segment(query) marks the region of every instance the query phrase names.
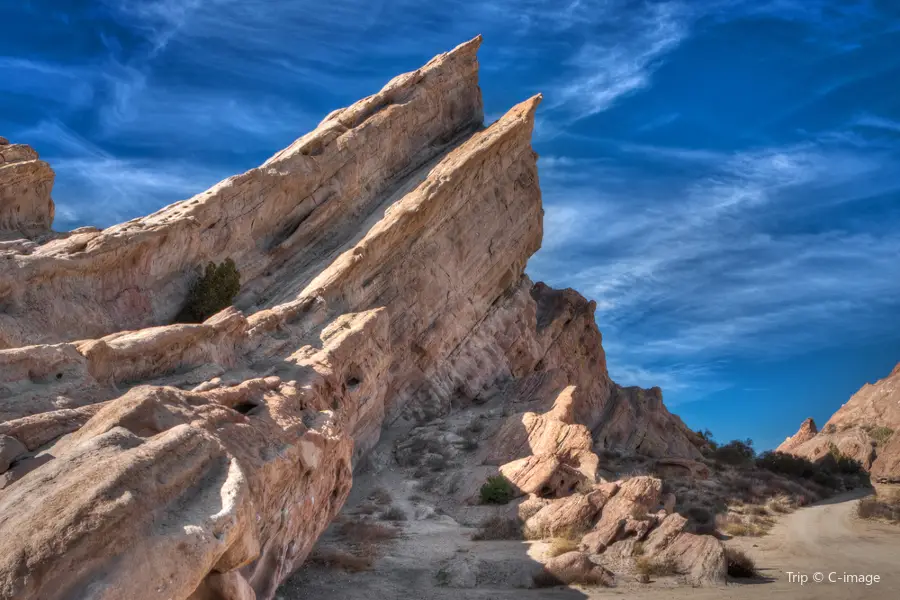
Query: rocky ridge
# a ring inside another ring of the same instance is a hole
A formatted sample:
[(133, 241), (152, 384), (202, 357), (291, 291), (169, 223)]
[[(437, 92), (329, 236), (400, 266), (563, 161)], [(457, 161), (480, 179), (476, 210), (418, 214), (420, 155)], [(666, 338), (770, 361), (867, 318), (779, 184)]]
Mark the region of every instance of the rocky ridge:
[[(460, 409), (494, 401), (510, 408), (511, 416), (487, 447), (483, 473), (503, 472), (534, 503), (589, 502), (604, 545), (650, 535), (670, 519), (663, 508), (636, 525), (618, 514), (634, 505), (657, 510), (656, 484), (625, 496), (611, 513), (596, 503), (610, 488), (596, 476), (599, 450), (618, 449), (659, 457), (697, 458), (696, 436), (663, 406), (659, 389), (620, 388), (608, 376), (593, 304), (572, 290), (553, 290), (524, 276), (526, 260), (541, 246), (542, 216), (537, 160), (530, 143), (539, 96), (518, 105), (484, 129), (477, 59), (479, 37), (394, 80), (375, 95), (328, 115), (317, 128), (260, 166), (159, 212), (102, 231), (87, 229), (0, 247), (0, 589), (0, 598), (52, 600), (66, 598), (268, 599), (307, 556), (350, 493), (354, 472), (387, 428), (424, 427)], [(204, 262), (233, 258), (241, 274), (241, 292), (233, 306), (198, 324), (172, 324)], [(1, 179), (3, 226), (20, 237), (51, 226), (48, 170), (35, 157), (26, 161), (36, 174), (23, 191), (20, 180)], [(721, 548), (712, 537), (685, 534), (674, 524), (659, 528), (653, 551), (682, 555), (695, 581), (720, 581), (723, 575)], [(603, 551), (598, 544), (566, 562), (591, 570), (584, 560)], [(11, 218), (9, 197), (35, 216)], [(584, 510), (553, 509), (563, 516)]]
[(900, 365), (897, 365), (889, 376), (872, 384), (866, 384), (855, 394), (818, 430), (811, 418), (804, 422), (797, 434), (786, 439), (776, 450), (816, 461), (827, 455), (835, 448), (843, 455), (857, 460), (870, 474), (873, 480), (890, 483), (900, 482), (900, 435), (895, 434), (900, 428)]

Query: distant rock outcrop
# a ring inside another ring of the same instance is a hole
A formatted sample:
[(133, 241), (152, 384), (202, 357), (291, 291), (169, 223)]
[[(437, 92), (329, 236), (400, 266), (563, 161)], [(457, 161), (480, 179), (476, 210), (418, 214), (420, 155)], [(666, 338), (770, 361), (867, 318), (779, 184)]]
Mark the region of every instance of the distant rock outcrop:
[[(591, 444), (657, 456), (696, 457), (695, 436), (663, 406), (659, 389), (621, 388), (609, 379), (593, 304), (572, 290), (555, 291), (524, 276), (526, 261), (542, 244), (542, 209), (536, 157), (530, 142), (539, 95), (515, 107), (484, 129), (475, 39), (390, 82), (381, 92), (327, 116), (318, 128), (256, 168), (154, 214), (101, 231), (84, 230), (37, 245), (6, 249), (0, 270), (0, 597), (26, 600), (170, 598), (175, 600), (273, 598), (278, 584), (303, 562), (350, 492), (354, 467), (393, 422), (426, 422), (492, 397), (522, 408), (522, 432), (511, 425), (502, 461), (533, 457), (572, 469), (590, 486), (597, 467)], [(3, 229), (41, 232), (51, 225), (50, 170), (33, 156), (13, 179), (0, 179)], [(173, 324), (202, 265), (233, 258), (242, 279), (237, 303), (199, 324)], [(673, 532), (659, 552), (702, 547), (707, 554), (691, 553), (700, 580), (719, 576), (721, 546), (710, 537), (703, 545)], [(559, 561), (590, 569), (580, 554)]]
[(37, 152), (29, 146), (22, 144), (10, 144), (6, 138), (0, 137), (0, 253), (7, 247), (20, 247), (11, 243), (17, 239), (33, 237), (48, 233), (52, 224), (54, 215), (54, 204), (50, 196), (54, 178), (54, 172), (47, 163), (39, 159)]
[(843, 405), (817, 433), (812, 419), (807, 419), (795, 435), (786, 439), (776, 450), (804, 457), (813, 461), (819, 460), (836, 448), (842, 455), (858, 460), (875, 481), (900, 482), (900, 436), (895, 432), (900, 431), (900, 365), (897, 365), (889, 376), (873, 384), (866, 384)]

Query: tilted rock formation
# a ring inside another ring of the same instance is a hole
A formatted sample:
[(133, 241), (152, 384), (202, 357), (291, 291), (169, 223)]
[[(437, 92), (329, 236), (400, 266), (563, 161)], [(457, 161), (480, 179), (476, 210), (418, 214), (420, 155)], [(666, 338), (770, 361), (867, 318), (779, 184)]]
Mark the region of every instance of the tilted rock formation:
[(54, 216), (54, 204), (50, 196), (54, 178), (54, 172), (47, 163), (39, 159), (37, 152), (29, 146), (21, 144), (10, 144), (6, 138), (0, 137), (0, 253), (4, 250), (4, 246), (15, 248), (29, 246), (10, 243), (17, 238), (28, 238), (49, 232)]
[(801, 425), (797, 433), (793, 436), (788, 437), (776, 450), (780, 452), (789, 452), (794, 449), (807, 442), (818, 434), (818, 430), (812, 418), (807, 418)]
[[(529, 145), (539, 96), (517, 105), (489, 128), (483, 128), (475, 39), (390, 82), (381, 92), (327, 116), (320, 126), (262, 165), (149, 216), (101, 231), (82, 230), (37, 246), (9, 248), (0, 262), (0, 506), (0, 597), (25, 600), (170, 598), (177, 600), (272, 598), (279, 583), (303, 562), (348, 495), (353, 467), (394, 420), (426, 422), (460, 406), (499, 396), (533, 414), (532, 434), (553, 450), (542, 458), (574, 464), (580, 478), (591, 479), (597, 460), (588, 445), (687, 458), (697, 456), (693, 434), (662, 405), (660, 391), (618, 387), (609, 378), (592, 304), (572, 290), (555, 291), (524, 276), (525, 261), (541, 246), (542, 213), (536, 156)], [(203, 263), (233, 258), (241, 273), (242, 291), (234, 306), (199, 324), (173, 324)], [(572, 452), (560, 454), (570, 443), (555, 444), (553, 436), (571, 431)], [(24, 193), (3, 187), (3, 198)], [(552, 410), (551, 423), (535, 413)]]
[(900, 482), (900, 436), (895, 433), (900, 430), (900, 363), (889, 376), (873, 384), (866, 384), (843, 405), (817, 433), (813, 419), (806, 419), (796, 435), (788, 438), (776, 450), (800, 456), (813, 461), (819, 460), (830, 453), (832, 446), (837, 448), (841, 454), (859, 461), (876, 481)]

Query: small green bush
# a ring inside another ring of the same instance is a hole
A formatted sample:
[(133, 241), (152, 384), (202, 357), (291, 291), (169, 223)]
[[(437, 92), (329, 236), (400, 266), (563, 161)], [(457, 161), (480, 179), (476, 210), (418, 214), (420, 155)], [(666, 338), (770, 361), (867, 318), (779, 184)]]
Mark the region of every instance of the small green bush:
[(232, 258), (228, 258), (217, 266), (212, 262), (208, 263), (202, 277), (196, 281), (189, 293), (187, 301), (177, 319), (178, 322), (199, 323), (231, 305), (240, 288), (240, 275)]
[(506, 504), (514, 498), (515, 491), (511, 483), (503, 475), (496, 475), (488, 478), (487, 482), (480, 488), (480, 499), (483, 504)]
[(712, 458), (718, 462), (730, 465), (737, 466), (745, 465), (752, 462), (755, 456), (752, 440), (748, 439), (746, 440), (733, 440), (726, 444), (720, 446), (712, 452)]
[(820, 460), (820, 465), (827, 470), (833, 473), (851, 474), (850, 475), (861, 473), (862, 469), (861, 464), (856, 460), (842, 454), (842, 453), (834, 443), (829, 444), (829, 453)]
[(871, 439), (875, 441), (878, 446), (884, 446), (890, 439), (894, 433), (894, 430), (888, 427), (881, 426), (872, 428), (869, 432)]

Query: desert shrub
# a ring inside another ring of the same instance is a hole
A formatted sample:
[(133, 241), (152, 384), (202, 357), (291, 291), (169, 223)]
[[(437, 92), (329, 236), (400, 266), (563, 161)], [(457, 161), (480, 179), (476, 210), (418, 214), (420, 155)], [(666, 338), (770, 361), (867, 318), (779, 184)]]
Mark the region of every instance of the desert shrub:
[(753, 505), (747, 508), (747, 513), (754, 516), (762, 517), (769, 516), (769, 510), (764, 506), (757, 505)]
[(362, 515), (371, 515), (378, 511), (378, 507), (373, 503), (369, 502), (365, 502), (357, 506), (353, 511), (355, 514)]
[(227, 258), (224, 262), (217, 265), (212, 262), (208, 263), (202, 276), (194, 284), (189, 292), (187, 302), (176, 319), (178, 322), (199, 323), (231, 305), (235, 297), (240, 290), (240, 275), (232, 258)]
[(700, 506), (691, 506), (687, 511), (687, 516), (689, 519), (699, 523), (707, 523), (713, 520), (713, 515), (707, 508)]
[(795, 507), (794, 501), (786, 495), (782, 494), (769, 499), (767, 502), (766, 507), (770, 513), (788, 513), (793, 511)]
[(823, 428), (823, 432), (828, 434), (832, 434), (836, 432), (837, 430), (836, 426), (833, 424), (829, 423)]
[(883, 426), (874, 427), (868, 431), (870, 438), (875, 441), (878, 446), (884, 446), (891, 438), (894, 432), (891, 428)]
[(368, 498), (370, 500), (377, 505), (382, 506), (390, 505), (392, 502), (392, 497), (389, 491), (384, 487), (378, 487), (372, 491)]
[(713, 451), (711, 455), (713, 459), (721, 463), (736, 466), (740, 466), (745, 465), (753, 461), (755, 453), (752, 440), (748, 439), (746, 440), (734, 440), (718, 447)]
[(829, 453), (819, 461), (819, 465), (823, 468), (833, 473), (852, 474), (857, 474), (862, 471), (862, 467), (859, 462), (843, 454), (840, 450), (834, 443), (829, 443)]
[(353, 543), (368, 544), (372, 544), (393, 539), (397, 537), (399, 533), (396, 528), (362, 521), (347, 521), (338, 528), (338, 534), (346, 540)]
[(754, 561), (742, 551), (734, 548), (725, 548), (725, 555), (728, 575), (737, 578), (752, 578), (757, 576), (758, 574)]
[(556, 537), (551, 539), (547, 551), (547, 556), (552, 558), (578, 549), (579, 541), (580, 540), (566, 537)]
[(792, 477), (805, 478), (811, 478), (816, 470), (815, 465), (807, 459), (786, 453), (778, 452), (768, 451), (761, 454), (756, 460), (757, 467), (776, 473)]
[(477, 532), (471, 538), (476, 541), (495, 540), (515, 540), (522, 539), (523, 534), (521, 524), (517, 519), (494, 516), (483, 521)]
[(676, 575), (680, 572), (676, 561), (670, 557), (663, 559), (652, 559), (645, 556), (641, 556), (635, 560), (635, 569), (638, 574), (650, 576), (667, 576)]
[(432, 471), (442, 471), (446, 468), (448, 460), (443, 454), (428, 454), (425, 459), (425, 466)]
[(645, 553), (645, 547), (643, 541), (638, 541), (634, 543), (632, 552), (633, 556), (643, 556)]
[(326, 568), (337, 568), (349, 572), (359, 572), (368, 570), (372, 568), (374, 556), (368, 553), (360, 556), (339, 550), (329, 549), (314, 552), (309, 558), (307, 562), (310, 564)]
[(397, 507), (392, 507), (385, 511), (382, 515), (382, 519), (396, 522), (403, 521), (407, 521), (407, 515), (401, 508)]
[(816, 471), (811, 479), (815, 483), (824, 487), (834, 489), (839, 487), (840, 483), (837, 477), (833, 473), (830, 466), (827, 466), (822, 469)]
[(513, 499), (515, 492), (513, 485), (502, 475), (497, 475), (488, 478), (487, 482), (480, 487), (480, 499), (483, 504), (506, 504)]
[(713, 513), (705, 507), (699, 506), (691, 506), (684, 513), (688, 520), (689, 531), (698, 534), (711, 534), (715, 532), (715, 518)]
[(857, 505), (857, 513), (860, 518), (868, 519), (885, 520), (896, 524), (900, 524), (900, 498), (883, 499), (878, 496), (870, 496), (860, 500)]

